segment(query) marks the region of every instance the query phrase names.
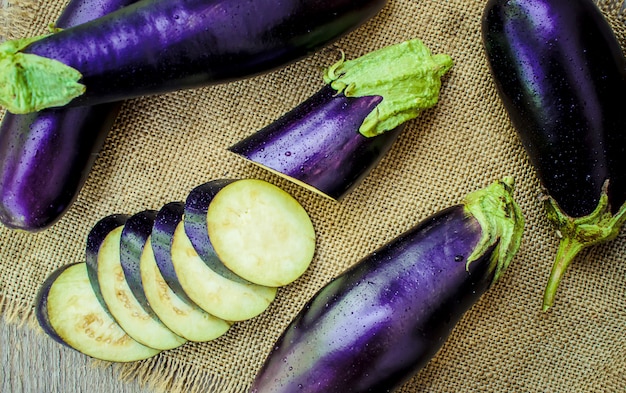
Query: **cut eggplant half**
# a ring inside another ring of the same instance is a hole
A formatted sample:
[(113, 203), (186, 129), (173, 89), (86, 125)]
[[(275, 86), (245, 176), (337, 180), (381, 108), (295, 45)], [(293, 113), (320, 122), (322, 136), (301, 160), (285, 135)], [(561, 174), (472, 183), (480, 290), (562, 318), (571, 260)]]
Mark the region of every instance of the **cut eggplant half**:
[(185, 339), (175, 334), (160, 321), (156, 316), (146, 312), (134, 295), (128, 284), (121, 265), (120, 256), (120, 239), (124, 227), (120, 226), (109, 233), (102, 243), (98, 256), (98, 279), (104, 300), (114, 318), (125, 331), (136, 340), (145, 345), (153, 348), (163, 350), (175, 348), (185, 343)]
[(381, 97), (373, 96), (354, 98), (339, 94), (329, 86), (325, 86), (317, 93), (272, 123), (229, 148), (234, 153), (261, 167), (316, 193), (333, 200), (340, 200), (355, 188), (376, 166), (392, 147), (404, 126), (399, 126), (394, 130), (375, 137), (364, 137), (358, 130), (366, 116), (371, 113), (381, 100)]
[(433, 54), (418, 38), (381, 48), (352, 60), (346, 60), (344, 56), (337, 62), (326, 69), (323, 74), (324, 85), (320, 90), (272, 123), (229, 148), (232, 152), (285, 178), (332, 199), (339, 200), (360, 183), (371, 171), (390, 149), (407, 121), (415, 118), (438, 102), (442, 76), (454, 65), (451, 57), (445, 54)]
[(255, 284), (245, 284), (227, 279), (213, 271), (201, 258), (193, 246), (185, 231), (184, 222), (180, 222), (176, 229), (172, 244), (172, 262), (181, 285), (189, 297), (200, 307), (207, 312), (219, 318), (229, 321), (240, 321), (252, 318), (262, 313), (271, 303), (275, 298), (277, 289), (273, 287), (268, 287)]
[(231, 179), (217, 179), (203, 184), (192, 189), (185, 201), (184, 218), (184, 225), (186, 233), (196, 251), (200, 257), (208, 266), (212, 270), (216, 273), (230, 280), (245, 284), (251, 283), (229, 269), (224, 265), (217, 255), (209, 237), (207, 223), (207, 214), (209, 206), (216, 194), (224, 187), (232, 183), (237, 180)]
[(215, 195), (208, 208), (207, 217), (208, 236), (219, 259), (231, 270), (248, 281), (261, 285), (275, 287), (287, 285), (299, 278), (308, 268), (313, 258), (315, 250), (315, 232), (310, 217), (300, 203), (282, 189), (266, 181), (255, 179), (246, 179), (233, 182), (225, 186)]
[(180, 336), (190, 341), (200, 342), (212, 340), (224, 334), (229, 328), (231, 324), (206, 312), (196, 305), (177, 295), (165, 281), (156, 262), (150, 236), (142, 253), (140, 267), (144, 292), (154, 312), (163, 324)]
[(86, 244), (86, 248), (85, 253), (88, 276), (95, 294), (105, 310), (109, 312), (106, 304), (102, 296), (97, 274), (98, 264), (98, 256), (99, 250), (106, 236), (114, 229), (118, 227), (123, 226), (129, 217), (129, 215), (121, 214), (113, 214), (103, 218), (94, 225), (88, 234)]
[(129, 362), (141, 360), (157, 355), (160, 351), (141, 344), (129, 336), (105, 310), (100, 303), (96, 296), (89, 278), (86, 263), (81, 262), (63, 266), (48, 277), (43, 283), (36, 300), (36, 314), (40, 325), (47, 334), (57, 341), (88, 356), (102, 360), (114, 362)]
[(151, 234), (155, 218), (157, 214), (157, 210), (144, 210), (129, 217), (123, 228), (120, 239), (120, 262), (128, 285), (133, 294), (146, 313), (154, 315), (152, 310), (145, 295), (141, 279), (140, 264), (140, 259), (148, 238)]

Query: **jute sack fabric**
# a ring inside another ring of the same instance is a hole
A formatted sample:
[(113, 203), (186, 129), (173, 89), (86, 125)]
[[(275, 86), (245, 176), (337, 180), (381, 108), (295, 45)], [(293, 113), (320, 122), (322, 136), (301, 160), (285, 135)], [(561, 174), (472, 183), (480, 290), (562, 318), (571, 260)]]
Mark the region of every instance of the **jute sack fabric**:
[[(210, 343), (190, 343), (149, 360), (120, 366), (121, 376), (130, 377), (169, 392), (244, 392), (278, 336), (305, 301), (331, 278), (432, 213), (459, 202), (464, 195), (508, 174), (516, 178), (516, 196), (528, 221), (520, 252), (500, 281), (467, 313), (437, 356), (401, 392), (626, 392), (626, 341), (622, 332), (626, 324), (626, 240), (622, 234), (617, 240), (582, 253), (570, 269), (561, 285), (555, 308), (542, 314), (541, 298), (558, 242), (538, 200), (540, 186), (493, 87), (480, 40), (480, 19), (486, 1), (462, 0), (390, 0), (381, 14), (350, 35), (310, 57), (275, 72), (234, 83), (127, 101), (76, 203), (58, 224), (46, 231), (33, 235), (0, 228), (0, 305), (6, 319), (33, 322), (33, 300), (39, 285), (50, 272), (64, 264), (84, 260), (85, 236), (96, 221), (111, 213), (135, 213), (145, 209), (157, 209), (169, 201), (182, 200), (192, 188), (214, 178), (263, 178), (285, 189), (300, 201), (312, 217), (318, 237), (318, 247), (312, 266), (300, 280), (279, 290), (277, 299), (265, 313), (251, 320), (235, 324), (226, 335)], [(386, 158), (356, 190), (339, 203), (326, 200), (242, 160), (226, 151), (227, 147), (275, 119), (322, 87), (320, 69), (335, 61), (341, 48), (350, 59), (392, 43), (418, 37), (436, 53), (449, 53), (456, 64), (445, 78), (438, 105), (410, 123)], [(65, 4), (58, 0), (15, 0), (5, 6), (0, 18), (3, 39), (43, 33)], [(619, 16), (619, 4), (602, 4), (622, 43), (626, 43), (626, 26)]]

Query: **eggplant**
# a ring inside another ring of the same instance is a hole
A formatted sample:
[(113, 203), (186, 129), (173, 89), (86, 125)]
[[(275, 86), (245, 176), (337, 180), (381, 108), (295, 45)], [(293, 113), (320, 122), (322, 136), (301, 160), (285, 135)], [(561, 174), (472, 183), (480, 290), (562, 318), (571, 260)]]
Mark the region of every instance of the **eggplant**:
[(151, 234), (155, 218), (158, 212), (155, 210), (144, 210), (129, 217), (124, 224), (120, 238), (119, 253), (120, 251), (120, 264), (122, 268), (125, 279), (132, 293), (147, 314), (154, 316), (153, 312), (143, 290), (140, 268), (140, 262), (143, 251), (147, 241)]
[(374, 51), (354, 60), (346, 61), (343, 57), (324, 72), (324, 86), (315, 94), (270, 124), (230, 147), (230, 151), (256, 164), (330, 199), (338, 200), (344, 197), (362, 181), (391, 148), (407, 121), (416, 117), (424, 110), (433, 106), (437, 103), (441, 86), (441, 78), (452, 66), (452, 60), (447, 54), (432, 55), (429, 49), (419, 40), (411, 40)]
[(135, 4), (93, 21), (43, 37), (36, 37), (6, 42), (0, 48), (3, 58), (0, 76), (0, 103), (13, 113), (25, 113), (62, 105), (90, 105), (232, 81), (266, 72), (306, 56), (353, 30), (372, 17), (385, 5), (385, 0), (367, 0), (355, 3), (351, 0), (322, 1), (318, 0), (290, 0), (278, 2), (272, 0), (141, 0)]
[(61, 344), (94, 358), (107, 361), (124, 362), (129, 362), (141, 360), (157, 355), (160, 351), (143, 345), (129, 337), (102, 306), (94, 294), (87, 272), (87, 268), (85, 262), (78, 262), (65, 265), (52, 272), (41, 285), (36, 297), (35, 307), (37, 320), (44, 332)]
[(182, 288), (171, 259), (171, 249), (174, 232), (179, 223), (183, 221), (185, 204), (182, 202), (179, 201), (166, 203), (158, 212), (155, 218), (153, 227), (150, 235), (152, 250), (156, 264), (162, 277), (172, 291), (178, 296), (188, 303), (192, 303)]
[(185, 339), (175, 334), (160, 321), (151, 310), (147, 311), (144, 306), (135, 296), (125, 275), (121, 262), (120, 244), (125, 225), (111, 230), (104, 238), (99, 250), (97, 264), (98, 281), (103, 298), (111, 315), (126, 333), (136, 341), (146, 346), (160, 350), (165, 350), (179, 347), (185, 343)]
[(317, 292), (304, 306), (281, 335), (252, 383), (250, 393), (392, 392), (397, 389), (432, 358), (441, 347), (460, 318), (498, 279), (514, 257), (520, 245), (525, 218), (513, 198), (513, 183), (511, 178), (506, 178), (483, 189), (469, 194), (461, 204), (447, 208), (426, 219), (369, 255), (335, 278)]
[(130, 216), (125, 214), (112, 214), (101, 219), (94, 225), (87, 235), (85, 251), (85, 260), (88, 277), (93, 288), (94, 293), (104, 309), (108, 312), (108, 307), (102, 296), (100, 285), (98, 278), (98, 255), (102, 244), (109, 233), (115, 229), (124, 225)]
[[(6, 112), (0, 125), (0, 221), (5, 227), (33, 232), (44, 230), (57, 222), (72, 205), (84, 184), (121, 107), (119, 102), (88, 107), (44, 110), (36, 113), (17, 115)], [(56, 22), (56, 28), (68, 28), (98, 18), (132, 3), (137, 0), (71, 0), (67, 5)]]
[(179, 336), (187, 340), (198, 342), (203, 342), (215, 339), (226, 333), (230, 327), (231, 323), (223, 320), (207, 313), (186, 297), (182, 297), (171, 289), (163, 277), (157, 264), (151, 241), (152, 237), (148, 236), (140, 260), (140, 267), (142, 290), (150, 305), (150, 309), (165, 326)]
[(593, 0), (489, 0), (482, 17), (482, 36), (486, 55), (496, 89), (542, 185), (547, 218), (555, 227), (560, 240), (554, 264), (544, 293), (543, 306), (544, 312), (553, 305), (559, 284), (567, 268), (582, 249), (616, 238), (626, 218), (626, 117), (622, 103), (626, 88), (626, 60), (612, 29)]
[(184, 229), (193, 247), (202, 260), (212, 271), (229, 280), (244, 284), (250, 284), (250, 281), (244, 279), (227, 268), (217, 255), (209, 237), (207, 218), (208, 207), (215, 196), (222, 188), (234, 181), (234, 179), (217, 179), (202, 184), (193, 188), (186, 197), (184, 208)]

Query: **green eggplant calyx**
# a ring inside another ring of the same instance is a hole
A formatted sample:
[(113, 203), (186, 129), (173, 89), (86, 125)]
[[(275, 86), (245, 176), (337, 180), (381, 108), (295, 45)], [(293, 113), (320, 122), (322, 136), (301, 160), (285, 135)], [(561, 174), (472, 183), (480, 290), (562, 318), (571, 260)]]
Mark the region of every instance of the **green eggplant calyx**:
[(548, 219), (555, 226), (560, 239), (554, 263), (545, 289), (542, 308), (544, 312), (553, 306), (558, 287), (568, 267), (578, 254), (584, 249), (594, 245), (612, 240), (617, 237), (626, 220), (626, 203), (624, 203), (616, 213), (612, 214), (607, 191), (608, 185), (608, 180), (604, 185), (597, 205), (593, 212), (586, 216), (578, 217), (570, 217), (562, 210), (554, 199), (547, 195), (544, 200)]
[(422, 110), (432, 107), (438, 102), (442, 76), (454, 65), (450, 56), (443, 54), (432, 55), (430, 50), (418, 38), (379, 49), (353, 60), (346, 61), (342, 52), (342, 59), (324, 71), (324, 81), (337, 91), (348, 97), (381, 96), (382, 100), (366, 118), (358, 131), (366, 137), (372, 137), (393, 129), (405, 122), (418, 116)]
[(27, 46), (46, 36), (38, 36), (29, 38), (6, 41), (0, 45), (0, 105), (5, 107), (10, 112), (17, 114), (23, 114), (37, 111), (51, 107), (62, 106), (84, 93), (86, 87), (78, 82), (82, 77), (80, 72), (56, 60), (45, 58), (37, 55), (20, 52)]
[(477, 260), (493, 249), (491, 260), (494, 276), (493, 282), (497, 281), (513, 259), (521, 244), (525, 220), (520, 207), (513, 198), (514, 186), (514, 181), (512, 177), (506, 177), (482, 189), (469, 194), (465, 198), (463, 204), (466, 212), (477, 220), (482, 230), (481, 238), (467, 261), (467, 269), (473, 261)]

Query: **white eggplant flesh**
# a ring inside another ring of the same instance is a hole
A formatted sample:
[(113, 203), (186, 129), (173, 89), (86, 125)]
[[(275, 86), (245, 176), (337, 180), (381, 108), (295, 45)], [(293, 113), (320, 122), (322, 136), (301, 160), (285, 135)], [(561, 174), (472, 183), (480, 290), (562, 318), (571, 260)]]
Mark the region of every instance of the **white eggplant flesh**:
[(147, 346), (161, 350), (173, 349), (185, 343), (185, 339), (177, 335), (168, 328), (157, 318), (146, 311), (135, 297), (125, 277), (120, 260), (120, 239), (123, 228), (123, 225), (111, 231), (105, 238), (98, 253), (98, 279), (103, 298), (110, 312), (122, 328), (134, 339)]
[(87, 273), (87, 268), (84, 262), (64, 266), (54, 272), (42, 286), (38, 295), (36, 307), (38, 321), (45, 332), (63, 344), (90, 357), (101, 360), (115, 362), (131, 362), (146, 359), (159, 354), (160, 350), (143, 345), (129, 336), (110, 315), (104, 308), (96, 296)]
[(230, 328), (231, 323), (211, 315), (193, 303), (177, 295), (167, 283), (157, 265), (151, 243), (151, 238), (148, 238), (141, 257), (140, 268), (143, 289), (150, 306), (162, 323), (178, 335), (190, 341), (201, 342), (213, 340), (223, 335)]
[(255, 317), (267, 309), (276, 296), (277, 289), (273, 287), (268, 287), (255, 284), (246, 284), (230, 280), (213, 271), (199, 256), (185, 232), (184, 223), (181, 222), (177, 227), (172, 241), (172, 262), (181, 286), (190, 299), (207, 312), (219, 318), (229, 321), (241, 321)]
[(241, 277), (251, 282), (261, 285), (275, 287), (287, 285), (299, 278), (308, 268), (314, 256), (316, 242), (315, 231), (309, 216), (301, 204), (285, 191), (270, 183), (256, 179), (246, 179), (230, 183), (216, 193), (208, 207), (206, 218), (209, 238), (217, 255), (224, 265)]

